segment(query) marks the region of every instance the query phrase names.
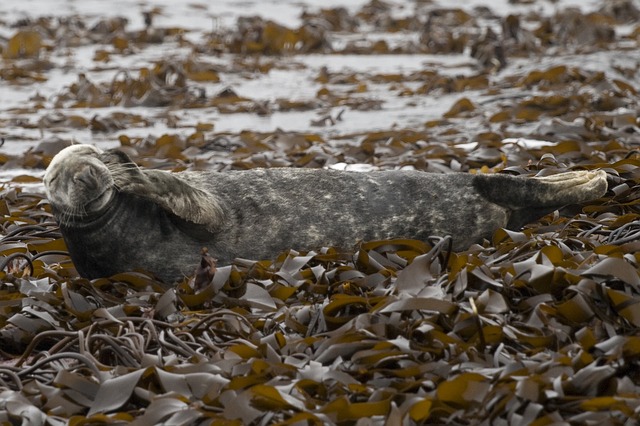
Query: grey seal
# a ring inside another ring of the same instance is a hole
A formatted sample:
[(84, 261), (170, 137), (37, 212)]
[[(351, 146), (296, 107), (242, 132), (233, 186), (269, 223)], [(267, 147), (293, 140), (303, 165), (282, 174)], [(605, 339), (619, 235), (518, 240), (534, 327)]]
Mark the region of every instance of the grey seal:
[(118, 150), (104, 151), (90, 145), (71, 145), (55, 156), (47, 169), (44, 180), (47, 196), (77, 270), (83, 277), (96, 278), (139, 269), (151, 272), (166, 283), (172, 283), (193, 272), (203, 246), (222, 263), (232, 262), (234, 258), (269, 259), (290, 248), (302, 250), (330, 246), (350, 248), (359, 242), (403, 237), (424, 240), (431, 236), (452, 235), (455, 250), (465, 249), (502, 227), (516, 229), (564, 205), (580, 203), (601, 197), (607, 190), (606, 172), (602, 171), (574, 171), (541, 178), (529, 178), (500, 174), (439, 174), (416, 171), (377, 171), (365, 173), (322, 169), (279, 168), (223, 172), (171, 172), (141, 169), (124, 153)]

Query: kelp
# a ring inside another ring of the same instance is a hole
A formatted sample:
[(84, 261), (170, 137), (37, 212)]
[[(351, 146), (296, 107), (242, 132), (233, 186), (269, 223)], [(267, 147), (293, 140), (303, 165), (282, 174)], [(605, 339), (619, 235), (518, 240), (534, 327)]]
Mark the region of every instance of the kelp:
[[(171, 421), (212, 422), (226, 420), (254, 423), (267, 416), (273, 422), (346, 423), (363, 417), (463, 423), (479, 418), (511, 422), (609, 420), (619, 423), (637, 414), (637, 379), (640, 282), (637, 238), (639, 213), (634, 190), (640, 182), (635, 156), (606, 166), (622, 191), (614, 189), (575, 216), (551, 215), (521, 231), (497, 230), (492, 241), (453, 253), (448, 238), (435, 238), (427, 242), (396, 240), (363, 243), (349, 253), (327, 248), (312, 252), (285, 252), (272, 261), (238, 260), (231, 265), (218, 266), (205, 250), (194, 276), (173, 289), (138, 271), (90, 281), (78, 278), (43, 197), (4, 188), (2, 287), (1, 333), (5, 361), (0, 368), (4, 420), (18, 419), (27, 412), (50, 421)], [(557, 164), (550, 160), (522, 170), (531, 174), (557, 170)]]
[[(571, 56), (613, 49), (624, 56), (637, 47), (638, 29), (618, 32), (619, 23), (632, 23), (638, 12), (631, 1), (611, 2), (592, 12), (559, 9), (552, 15), (494, 15), (488, 7), (471, 12), (417, 1), (414, 13), (397, 13), (397, 5), (375, 0), (358, 9), (305, 9), (299, 26), (288, 27), (262, 18), (242, 17), (233, 28), (215, 28), (199, 40), (184, 37), (187, 29), (158, 27), (153, 20), (162, 10), (147, 10), (144, 29), (131, 31), (126, 18), (27, 18), (16, 23), (1, 42), (0, 79), (13, 85), (35, 85), (50, 78), (52, 68), (60, 66), (59, 49), (92, 46), (92, 70), (65, 69), (71, 78), (49, 100), (35, 92), (22, 107), (3, 111), (0, 127), (41, 132), (45, 137), (22, 155), (0, 152), (2, 170), (25, 169), (0, 182), (0, 422), (67, 424), (354, 424), (630, 424), (640, 419), (640, 309), (640, 170), (637, 66), (624, 61), (601, 70)], [(42, 190), (42, 173), (57, 151), (72, 143), (71, 130), (85, 130), (98, 140), (116, 141), (140, 166), (168, 170), (239, 170), (261, 167), (414, 169), (431, 172), (505, 173), (539, 177), (570, 170), (601, 169), (608, 173), (609, 190), (604, 197), (581, 206), (568, 206), (518, 230), (497, 229), (491, 239), (453, 253), (449, 237), (362, 242), (347, 251), (329, 247), (274, 253), (272, 259), (239, 259), (222, 266), (203, 248), (200, 265), (182, 282), (167, 286), (145, 271), (132, 271), (89, 281), (78, 276)], [(311, 67), (298, 60), (302, 55), (451, 53), (469, 52), (468, 62), (458, 69), (426, 64), (420, 70), (364, 71)], [(357, 132), (340, 130), (354, 118), (352, 114), (423, 105), (425, 98), (445, 103), (440, 116), (418, 119), (410, 129), (397, 126)], [(215, 114), (245, 114), (248, 122), (281, 112), (314, 112), (305, 131), (218, 131)], [(277, 70), (300, 72), (314, 88), (310, 97), (277, 96), (262, 100), (232, 83), (261, 78)], [(187, 52), (122, 68), (120, 60), (136, 58), (154, 45)]]

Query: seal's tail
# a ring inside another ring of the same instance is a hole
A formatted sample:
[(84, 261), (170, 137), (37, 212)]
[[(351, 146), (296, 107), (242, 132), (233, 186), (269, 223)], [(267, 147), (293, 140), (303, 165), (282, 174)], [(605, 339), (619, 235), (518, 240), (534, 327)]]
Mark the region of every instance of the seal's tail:
[(550, 176), (531, 178), (516, 177), (505, 175), (477, 175), (476, 188), (487, 200), (512, 210), (512, 214), (507, 227), (511, 229), (516, 229), (531, 221), (566, 205), (582, 203), (602, 197), (607, 189), (607, 177), (606, 172), (600, 170), (596, 171), (573, 171)]

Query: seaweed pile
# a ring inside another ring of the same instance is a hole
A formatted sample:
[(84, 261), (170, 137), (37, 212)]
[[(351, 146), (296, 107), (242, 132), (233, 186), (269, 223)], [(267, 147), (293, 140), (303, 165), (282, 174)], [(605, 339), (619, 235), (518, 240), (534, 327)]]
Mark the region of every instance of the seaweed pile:
[[(0, 152), (1, 170), (21, 170), (0, 182), (0, 422), (12, 424), (355, 424), (575, 424), (630, 425), (640, 420), (640, 123), (637, 116), (638, 94), (638, 11), (631, 1), (608, 2), (597, 12), (563, 8), (551, 14), (521, 13), (499, 16), (486, 7), (470, 10), (438, 8), (429, 2), (416, 2), (413, 14), (398, 14), (397, 6), (374, 0), (355, 11), (339, 9), (306, 10), (294, 28), (258, 17), (239, 17), (233, 30), (207, 32), (195, 41), (184, 28), (155, 26), (162, 9), (145, 11), (145, 29), (129, 30), (123, 17), (91, 21), (81, 15), (60, 19), (41, 17), (13, 23), (15, 36), (1, 42), (0, 80), (24, 88), (33, 87), (34, 95), (23, 106), (1, 110), (0, 127), (7, 141), (30, 147), (21, 155)], [(79, 135), (91, 134), (94, 142), (114, 141), (140, 165), (167, 170), (225, 170), (261, 167), (347, 167), (356, 163), (377, 169), (409, 168), (433, 172), (507, 173), (534, 176), (571, 170), (604, 169), (609, 175), (609, 190), (603, 198), (553, 213), (519, 231), (497, 230), (492, 239), (454, 253), (447, 236), (434, 236), (429, 241), (395, 240), (362, 242), (346, 252), (329, 247), (273, 254), (273, 259), (238, 259), (231, 265), (219, 265), (205, 252), (194, 274), (172, 288), (142, 270), (89, 281), (77, 275), (41, 188), (41, 174), (55, 153)], [(310, 67), (305, 61), (312, 54), (329, 62), (343, 55), (458, 55), (466, 60), (463, 73), (436, 66), (393, 72)], [(370, 114), (372, 120), (398, 106), (420, 109), (435, 98), (448, 100), (438, 117), (415, 124), (364, 131), (347, 127), (357, 114)], [(299, 72), (315, 90), (307, 96), (258, 99), (228, 83), (263, 79), (276, 72)], [(217, 131), (218, 121), (239, 113), (252, 119), (304, 112), (305, 130)], [(61, 51), (94, 47), (91, 72), (70, 71), (74, 79), (47, 98), (35, 93), (59, 68)], [(133, 63), (154, 48), (187, 52), (149, 60), (139, 67), (114, 67), (113, 63)], [(152, 129), (159, 121), (167, 127), (160, 135)]]

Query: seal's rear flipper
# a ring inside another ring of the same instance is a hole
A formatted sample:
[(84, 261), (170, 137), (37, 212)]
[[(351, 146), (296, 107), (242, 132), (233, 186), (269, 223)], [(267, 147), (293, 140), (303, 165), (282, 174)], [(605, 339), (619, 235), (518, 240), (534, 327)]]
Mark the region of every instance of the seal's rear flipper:
[(558, 206), (581, 203), (599, 198), (603, 196), (607, 190), (607, 173), (601, 170), (595, 171), (573, 171), (545, 177), (533, 178), (539, 184), (535, 186), (533, 197), (542, 205)]
[(607, 176), (605, 171), (573, 171), (550, 176), (531, 178), (516, 177), (507, 175), (477, 175), (474, 185), (480, 194), (489, 201), (512, 210), (511, 216), (507, 225), (508, 229), (516, 229), (565, 205), (582, 203), (602, 197), (607, 189)]

